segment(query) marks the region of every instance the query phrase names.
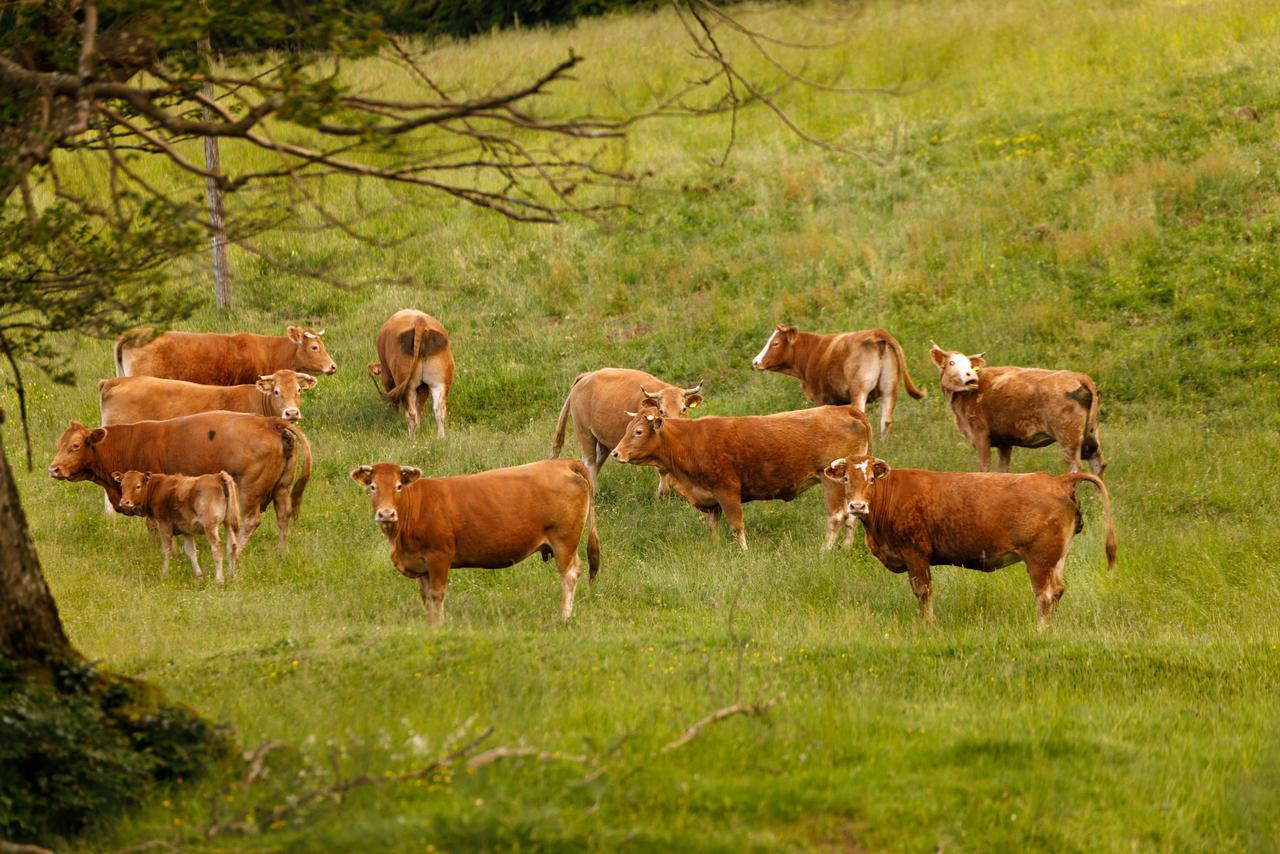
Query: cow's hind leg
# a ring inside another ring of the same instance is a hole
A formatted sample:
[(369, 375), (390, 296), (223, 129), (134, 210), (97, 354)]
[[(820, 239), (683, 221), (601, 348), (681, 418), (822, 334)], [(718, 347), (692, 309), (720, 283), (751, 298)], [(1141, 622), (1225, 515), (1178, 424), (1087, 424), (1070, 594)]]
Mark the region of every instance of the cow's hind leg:
[(931, 568), (927, 558), (915, 556), (908, 559), (908, 575), (912, 590), (918, 601), (920, 615), (925, 624), (932, 625), (935, 621), (932, 602)]
[(419, 396), (416, 389), (411, 389), (406, 392), (403, 399), (405, 407), (405, 414), (408, 432), (410, 440), (415, 439), (421, 416), (419, 405)]
[(747, 545), (740, 493), (736, 489), (731, 492), (721, 492), (715, 496), (731, 529), (735, 535), (742, 550), (747, 550)]
[(276, 487), (273, 497), (278, 528), (278, 553), (286, 553), (290, 519), (292, 514), (291, 483), (285, 483)]
[(882, 372), (879, 382), (879, 388), (881, 399), (880, 424), (880, 434), (882, 439), (888, 439), (891, 432), (899, 389), (899, 380), (896, 368), (890, 368), (886, 367)]
[(559, 615), (562, 620), (568, 620), (572, 614), (576, 585), (581, 573), (581, 563), (577, 547), (581, 534), (579, 530), (579, 538), (569, 543), (566, 536), (563, 541), (553, 545), (562, 587), (562, 595)]
[(437, 427), (438, 438), (444, 440), (446, 433), (445, 427), (447, 414), (447, 388), (442, 384), (429, 386), (434, 416)]
[[(822, 551), (828, 551), (833, 547), (841, 529), (846, 527), (849, 519), (845, 506), (843, 484), (827, 478), (823, 478), (824, 503), (827, 515), (826, 524), (826, 536), (822, 547)], [(846, 546), (851, 540), (851, 534), (846, 536)]]
[(215, 581), (220, 585), (224, 583), (224, 563), (220, 533), (222, 525), (222, 519), (209, 520), (209, 524), (205, 525), (205, 534), (211, 548), (215, 569)]
[(173, 549), (172, 535), (166, 528), (158, 528), (160, 540), (162, 559), (162, 564), (161, 575), (167, 575), (171, 556)]
[(1001, 446), (997, 448), (998, 454), (998, 471), (1006, 473), (1010, 470), (1012, 446)]
[(196, 543), (194, 535), (186, 533), (183, 537), (184, 543), (183, 548), (191, 564), (195, 577), (198, 578), (202, 577), (202, 571), (198, 561), (198, 556)]
[(444, 622), (444, 605), (446, 594), (449, 569), (448, 565), (441, 567), (434, 565), (430, 565), (427, 574), (418, 578), (420, 594), (428, 624), (433, 627), (439, 627)]

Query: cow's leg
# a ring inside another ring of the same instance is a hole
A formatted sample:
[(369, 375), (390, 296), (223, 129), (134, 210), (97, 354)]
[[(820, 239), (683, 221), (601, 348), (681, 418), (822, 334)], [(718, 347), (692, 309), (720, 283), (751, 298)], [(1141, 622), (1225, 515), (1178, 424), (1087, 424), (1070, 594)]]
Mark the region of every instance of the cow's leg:
[[(562, 597), (560, 611), (560, 619), (565, 620), (569, 619), (572, 613), (577, 581), (581, 573), (581, 562), (577, 551), (578, 539), (571, 543), (567, 542), (556, 544), (554, 548), (562, 586)], [(579, 530), (579, 540), (582, 535)]]
[(410, 441), (416, 438), (416, 431), (420, 422), (421, 415), (418, 404), (418, 396), (416, 389), (407, 390), (403, 398), (405, 409), (405, 414)]
[(833, 547), (841, 529), (847, 525), (848, 515), (844, 508), (844, 485), (828, 478), (823, 478), (824, 503), (827, 515), (826, 524), (826, 536), (822, 547), (822, 551), (828, 551)]
[(979, 460), (980, 471), (985, 472), (990, 471), (990, 445), (989, 438), (984, 435), (977, 438), (974, 443), (974, 446), (977, 451)]
[(1000, 446), (997, 448), (998, 454), (998, 471), (1008, 473), (1010, 469), (1012, 446)]
[(742, 550), (747, 550), (747, 545), (740, 492), (735, 488), (733, 491), (723, 491), (714, 495)]
[(184, 533), (183, 537), (184, 543), (183, 548), (191, 564), (195, 577), (200, 578), (203, 574), (198, 561), (197, 547), (194, 535)]
[(899, 387), (899, 381), (896, 368), (884, 370), (880, 378), (879, 387), (881, 398), (880, 431), (882, 439), (888, 439), (892, 430), (893, 417), (896, 406)]
[(446, 434), (445, 427), (447, 412), (447, 388), (442, 384), (429, 386), (433, 411), (437, 427), (438, 439), (444, 439)]
[(438, 627), (442, 625), (444, 618), (444, 606), (449, 570), (448, 564), (440, 565), (431, 563), (427, 574), (418, 578), (420, 593), (428, 624), (433, 627)]
[(238, 549), (237, 555), (241, 554), (250, 537), (254, 533), (261, 523), (262, 509), (256, 502), (245, 503), (243, 497), (244, 493), (242, 490), (242, 506), (241, 510), (242, 516), (242, 523), (237, 545)]
[(227, 577), (229, 581), (233, 581), (235, 577), (236, 567), (236, 562), (239, 554), (238, 535), (229, 522), (225, 526), (226, 544), (226, 560), (228, 568), (228, 572)]
[(916, 555), (907, 559), (907, 569), (912, 591), (917, 598), (921, 617), (925, 624), (930, 625), (934, 624), (934, 616), (932, 602), (931, 568), (927, 558)]
[(162, 575), (167, 575), (169, 567), (170, 559), (173, 549), (173, 543), (171, 534), (166, 527), (157, 527), (159, 533), (162, 557)]
[(659, 477), (657, 489), (655, 495), (655, 499), (662, 499), (668, 495), (670, 490), (669, 475), (659, 471)]
[(716, 530), (719, 522), (722, 516), (720, 505), (716, 505), (711, 508), (703, 511), (704, 515), (704, 521), (708, 529), (710, 536), (714, 540), (716, 536)]
[(274, 489), (273, 500), (278, 528), (278, 552), (282, 554), (286, 553), (290, 518), (292, 511), (291, 487), (293, 483), (286, 483)]
[(1096, 476), (1102, 477), (1106, 467), (1107, 463), (1099, 445), (1093, 455), (1088, 458), (1091, 469)]
[(1062, 453), (1064, 462), (1067, 467), (1068, 471), (1073, 473), (1081, 470), (1083, 466), (1080, 454), (1081, 444), (1081, 439), (1077, 437), (1070, 437), (1064, 439), (1062, 446)]
[(846, 515), (845, 522), (845, 536), (843, 544), (843, 548), (849, 548), (853, 546), (857, 527), (857, 518), (851, 515)]
[(224, 564), (220, 531), (222, 525), (221, 520), (210, 520), (211, 524), (205, 525), (205, 534), (210, 545), (215, 566), (215, 581), (220, 585), (224, 583)]

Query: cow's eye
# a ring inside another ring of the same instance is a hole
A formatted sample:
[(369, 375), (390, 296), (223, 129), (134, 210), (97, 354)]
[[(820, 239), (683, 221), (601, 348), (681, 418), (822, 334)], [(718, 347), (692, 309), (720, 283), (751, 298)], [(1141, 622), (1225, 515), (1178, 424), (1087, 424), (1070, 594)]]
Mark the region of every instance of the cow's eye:
[(280, 391), (277, 389), (273, 391), (273, 394), (278, 397), (279, 395), (280, 397)]
[(399, 483), (397, 483), (395, 488), (397, 492), (401, 491), (403, 487), (403, 485)]
[(639, 436), (641, 436), (643, 431), (638, 428), (634, 431), (634, 435)]
[(370, 483), (369, 488), (370, 492), (376, 492), (377, 490), (376, 484), (375, 484)]

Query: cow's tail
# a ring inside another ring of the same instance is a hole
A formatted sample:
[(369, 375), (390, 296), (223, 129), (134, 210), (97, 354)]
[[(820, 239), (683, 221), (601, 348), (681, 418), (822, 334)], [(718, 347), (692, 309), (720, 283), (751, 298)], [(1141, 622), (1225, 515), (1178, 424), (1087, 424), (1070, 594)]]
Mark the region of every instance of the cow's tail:
[(600, 568), (600, 545), (597, 531), (594, 496), (594, 490), (591, 485), (591, 480), (584, 464), (576, 460), (571, 463), (573, 471), (584, 479), (588, 488), (587, 495), (588, 506), (586, 519), (588, 530), (587, 550), (589, 570), (589, 580), (594, 580)]
[(225, 471), (220, 471), (220, 476), (225, 501), (227, 505), (226, 516), (226, 523), (228, 528), (237, 540), (242, 523), (238, 490), (233, 477)]
[(126, 331), (117, 338), (113, 348), (113, 352), (116, 376), (121, 377), (128, 376), (124, 362), (124, 350), (126, 346), (143, 346), (158, 336), (156, 330), (151, 327), (138, 327)]
[(905, 357), (900, 344), (896, 339), (886, 336), (886, 341), (893, 350), (896, 359), (900, 377), (909, 395), (915, 399), (922, 399), (926, 396), (926, 392), (915, 385), (908, 372)]
[(1108, 491), (1102, 479), (1090, 473), (1082, 472), (1073, 472), (1062, 476), (1069, 480), (1073, 493), (1077, 482), (1086, 481), (1092, 483), (1099, 489), (1103, 503), (1107, 528), (1105, 545), (1108, 567), (1109, 571), (1114, 570), (1117, 546), (1113, 522), (1111, 505)]
[(562, 452), (573, 395), (573, 390), (585, 374), (580, 374), (575, 379), (560, 412), (552, 443), (551, 458), (558, 458)]
[(291, 519), (297, 518), (299, 514), (304, 491), (312, 474), (313, 464), (312, 448), (308, 439), (295, 425), (286, 422), (285, 429), (292, 434), (300, 451), (298, 456), (301, 463), (301, 471), (293, 482), (291, 493)]
[[(414, 320), (413, 339), (410, 367), (404, 378), (398, 383), (387, 391), (381, 393), (383, 401), (390, 404), (399, 404), (412, 385), (415, 387), (420, 375), (420, 368), (422, 357), (423, 340), (430, 331), (429, 325), (424, 318), (419, 317)], [(382, 369), (385, 377), (390, 366), (383, 362)]]
[(1089, 389), (1092, 395), (1086, 418), (1086, 422), (1081, 451), (1081, 456), (1087, 459), (1097, 454), (1099, 450), (1098, 429), (1099, 416), (1101, 403), (1100, 394), (1095, 384), (1090, 380)]

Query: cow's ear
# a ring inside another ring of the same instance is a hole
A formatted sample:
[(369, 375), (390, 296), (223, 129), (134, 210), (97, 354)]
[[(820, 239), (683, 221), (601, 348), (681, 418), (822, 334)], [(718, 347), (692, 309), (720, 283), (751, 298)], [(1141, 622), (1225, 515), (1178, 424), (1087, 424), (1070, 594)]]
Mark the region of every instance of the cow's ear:
[(361, 465), (351, 470), (350, 475), (351, 479), (359, 484), (366, 486), (370, 483), (372, 472), (372, 467), (368, 465)]
[(69, 423), (68, 428), (70, 430), (81, 430), (85, 429), (83, 424), (75, 420), (74, 420)]
[(783, 325), (781, 331), (785, 340), (789, 342), (794, 340), (798, 331), (796, 327)]
[(825, 476), (834, 481), (843, 481), (847, 473), (847, 461), (843, 457), (832, 461), (824, 470)]
[(304, 339), (304, 331), (302, 328), (294, 326), (289, 326), (287, 329), (287, 337), (296, 344), (301, 344)]
[(689, 408), (696, 408), (704, 399), (701, 394), (694, 394), (686, 397), (686, 403)]
[(86, 438), (86, 443), (89, 445), (94, 445), (102, 441), (107, 436), (107, 429), (100, 427), (89, 432)]
[(296, 373), (299, 390), (306, 390), (313, 387), (317, 384), (317, 380), (314, 376), (304, 373)]
[(144, 484), (149, 483), (152, 477), (152, 473), (148, 471), (143, 473), (142, 478)]
[(115, 471), (111, 473), (111, 478), (114, 482), (119, 483), (123, 480), (124, 473), (119, 471)]
[(979, 368), (984, 367), (986, 363), (982, 353), (975, 354), (968, 357), (972, 366), (975, 370)]
[(887, 476), (891, 471), (889, 464), (878, 458), (874, 460), (872, 467), (872, 471), (875, 478), (882, 478)]
[(940, 368), (944, 367), (947, 360), (947, 353), (940, 348), (936, 343), (931, 342), (930, 356), (935, 365)]
[(370, 375), (374, 377), (380, 377), (382, 372), (380, 363), (368, 363), (367, 368)]
[(402, 485), (407, 485), (419, 479), (422, 475), (420, 468), (409, 466), (402, 466), (400, 469), (400, 481)]
[(664, 420), (662, 416), (652, 416), (652, 429), (656, 434), (662, 428)]
[(264, 393), (271, 393), (275, 387), (275, 381), (273, 376), (260, 376), (255, 384), (258, 390)]

